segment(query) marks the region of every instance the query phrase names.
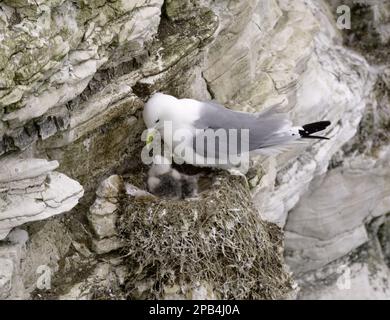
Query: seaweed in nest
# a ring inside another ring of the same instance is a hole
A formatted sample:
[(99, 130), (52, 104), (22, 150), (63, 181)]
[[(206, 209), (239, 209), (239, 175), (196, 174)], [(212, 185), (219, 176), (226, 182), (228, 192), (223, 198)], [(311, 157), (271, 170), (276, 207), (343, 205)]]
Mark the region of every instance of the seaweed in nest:
[(123, 251), (128, 272), (126, 283), (126, 295), (128, 299), (160, 299), (166, 297), (168, 292), (177, 287), (177, 296), (191, 299), (194, 288), (202, 283), (210, 287), (217, 299), (271, 299), (284, 298), (291, 290), (291, 280), (289, 274), (284, 270), (282, 256), (282, 232), (276, 225), (262, 221), (252, 206), (246, 183), (239, 177), (233, 177), (226, 174), (220, 174), (215, 179), (210, 189), (201, 193), (196, 200), (172, 200), (150, 197), (141, 199), (125, 196), (121, 199), (122, 212), (118, 222), (118, 228), (127, 243)]

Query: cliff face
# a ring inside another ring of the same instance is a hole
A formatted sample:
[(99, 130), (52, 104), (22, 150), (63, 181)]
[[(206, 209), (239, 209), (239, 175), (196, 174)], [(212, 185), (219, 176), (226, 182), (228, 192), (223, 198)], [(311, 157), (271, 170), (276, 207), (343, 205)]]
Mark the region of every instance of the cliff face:
[[(98, 183), (114, 173), (131, 178), (140, 166), (141, 134), (144, 126), (139, 112), (152, 92), (161, 91), (180, 97), (216, 100), (234, 109), (253, 112), (279, 102), (298, 125), (324, 118), (331, 120), (330, 141), (312, 143), (271, 159), (259, 159), (248, 177), (255, 210), (262, 219), (279, 225), (285, 232), (285, 259), (300, 287), (299, 298), (390, 297), (389, 279), (388, 216), (390, 211), (389, 86), (389, 28), (390, 6), (380, 1), (346, 1), (352, 12), (352, 30), (339, 30), (336, 25), (338, 1), (269, 0), (219, 1), (198, 0), (80, 1), (57, 0), (49, 1), (2, 1), (0, 7), (0, 298), (28, 297), (36, 287), (38, 266), (47, 265), (56, 273), (68, 276), (66, 290), (57, 281), (51, 295), (66, 297), (80, 297), (84, 279), (106, 279), (109, 273), (120, 285), (126, 273), (118, 261), (98, 265), (96, 256), (119, 248), (112, 213), (119, 209), (99, 193)], [(345, 275), (350, 281), (350, 289), (339, 285)], [(108, 228), (106, 237), (97, 226)], [(81, 267), (84, 271), (75, 275), (72, 270)], [(97, 201), (89, 211), (97, 191)], [(33, 223), (66, 212), (70, 213)], [(281, 278), (285, 271), (278, 269)]]

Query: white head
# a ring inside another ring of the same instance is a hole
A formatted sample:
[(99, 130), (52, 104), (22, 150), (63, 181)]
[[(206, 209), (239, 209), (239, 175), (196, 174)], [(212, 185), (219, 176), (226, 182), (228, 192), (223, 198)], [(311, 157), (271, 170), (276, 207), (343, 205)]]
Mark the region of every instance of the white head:
[(174, 114), (174, 108), (177, 103), (178, 99), (172, 96), (161, 93), (155, 93), (147, 102), (144, 107), (143, 114), (143, 118), (147, 128), (155, 128), (158, 124), (168, 120), (172, 119), (172, 115)]

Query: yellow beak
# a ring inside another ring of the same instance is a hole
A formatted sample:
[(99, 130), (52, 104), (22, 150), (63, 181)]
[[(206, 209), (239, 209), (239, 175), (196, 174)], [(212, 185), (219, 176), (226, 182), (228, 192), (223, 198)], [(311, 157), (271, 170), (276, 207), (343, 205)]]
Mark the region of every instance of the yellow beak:
[(146, 139), (146, 145), (148, 145), (152, 143), (153, 142), (154, 132), (155, 131), (152, 131), (148, 133)]
[(155, 133), (158, 130), (155, 128), (151, 128), (153, 129), (149, 129), (149, 131), (146, 137), (146, 144), (147, 146), (153, 142)]

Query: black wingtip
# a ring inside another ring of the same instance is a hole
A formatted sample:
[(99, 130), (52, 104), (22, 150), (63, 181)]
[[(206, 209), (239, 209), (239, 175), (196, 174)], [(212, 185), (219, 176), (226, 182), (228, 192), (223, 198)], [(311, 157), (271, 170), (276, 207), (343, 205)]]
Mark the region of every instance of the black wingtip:
[(321, 121), (312, 123), (302, 126), (302, 127), (307, 134), (309, 134), (321, 131), (326, 129), (331, 123), (330, 121)]
[(303, 130), (300, 130), (299, 132), (302, 138), (315, 139), (329, 140), (330, 139), (326, 137), (316, 136), (310, 135), (312, 134), (321, 131), (325, 130), (332, 123), (329, 121), (321, 121), (313, 123), (312, 123), (302, 126)]
[(327, 137), (319, 136), (308, 135), (306, 136), (302, 136), (302, 138), (311, 139), (316, 139), (325, 140), (329, 140), (331, 139)]

